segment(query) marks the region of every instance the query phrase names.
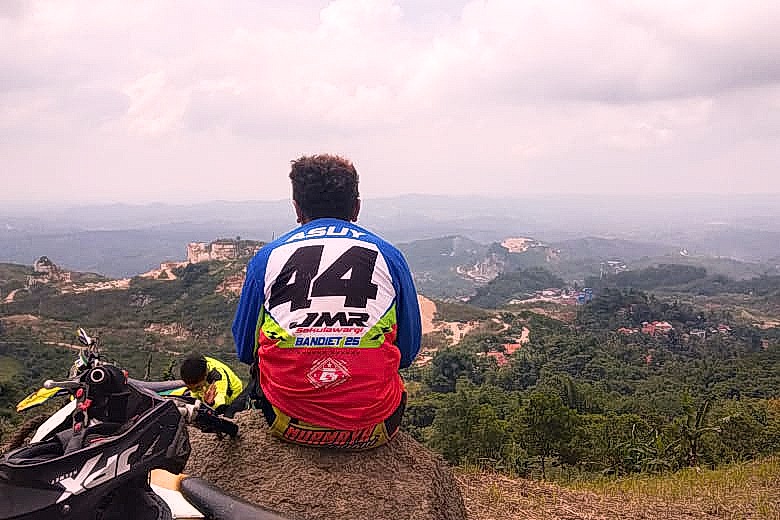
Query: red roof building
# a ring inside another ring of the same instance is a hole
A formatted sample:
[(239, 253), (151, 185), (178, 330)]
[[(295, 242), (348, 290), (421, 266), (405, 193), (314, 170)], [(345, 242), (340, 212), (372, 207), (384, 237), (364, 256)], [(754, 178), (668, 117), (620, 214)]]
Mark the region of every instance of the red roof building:
[(491, 351), (487, 353), (487, 356), (496, 360), (498, 366), (504, 366), (509, 363), (506, 357), (503, 353)]
[(522, 348), (522, 344), (518, 343), (505, 343), (507, 344), (503, 344), (506, 354), (510, 355)]
[(644, 322), (641, 329), (642, 333), (654, 336), (657, 334), (661, 334), (663, 335), (667, 334), (673, 330), (673, 326), (669, 323), (665, 321), (655, 321), (651, 323)]

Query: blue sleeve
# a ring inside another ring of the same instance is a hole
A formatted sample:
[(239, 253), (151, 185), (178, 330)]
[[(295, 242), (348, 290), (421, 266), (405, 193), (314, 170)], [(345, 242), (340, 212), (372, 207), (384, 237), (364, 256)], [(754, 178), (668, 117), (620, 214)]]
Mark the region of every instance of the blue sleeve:
[[(257, 327), (264, 304), (264, 262), (259, 270), (255, 265), (256, 260), (262, 260), (258, 255), (249, 263), (237, 310), (232, 327), (232, 332), (238, 357), (242, 363), (252, 364), (254, 358)], [(261, 276), (257, 277), (258, 271)]]
[(413, 281), (411, 273), (406, 261), (400, 251), (395, 250), (389, 259), (396, 296), (397, 334), (396, 343), (401, 353), (400, 369), (409, 367), (419, 352), (422, 332), (421, 327), (421, 320), (417, 294)]

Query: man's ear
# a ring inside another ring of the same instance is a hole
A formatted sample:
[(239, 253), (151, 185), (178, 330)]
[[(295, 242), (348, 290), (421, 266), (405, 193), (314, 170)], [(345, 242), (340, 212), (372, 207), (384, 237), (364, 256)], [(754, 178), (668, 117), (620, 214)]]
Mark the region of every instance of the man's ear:
[(361, 206), (361, 201), (358, 197), (358, 199), (356, 199), (352, 214), (350, 221), (355, 222), (357, 221)]
[(303, 223), (304, 219), (304, 216), (302, 211), (300, 207), (297, 202), (298, 201), (292, 200), (293, 204), (296, 214), (297, 219), (296, 222), (299, 223)]

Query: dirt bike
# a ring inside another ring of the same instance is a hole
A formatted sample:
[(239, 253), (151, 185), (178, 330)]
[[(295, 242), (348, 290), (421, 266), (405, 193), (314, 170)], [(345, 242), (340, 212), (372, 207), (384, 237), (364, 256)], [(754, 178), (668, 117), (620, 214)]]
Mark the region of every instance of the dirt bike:
[[(38, 428), (30, 443), (0, 455), (0, 520), (76, 519), (113, 520), (123, 519), (166, 520), (174, 518), (169, 505), (149, 484), (151, 470), (160, 469), (175, 475), (173, 487), (206, 518), (221, 520), (284, 520), (280, 516), (230, 496), (203, 480), (179, 475), (191, 454), (187, 425), (192, 425), (207, 433), (235, 437), (239, 432), (236, 424), (217, 415), (213, 409), (191, 397), (161, 395), (147, 388), (146, 383), (129, 378), (127, 372), (100, 360), (95, 347), (95, 353), (66, 381), (46, 381), (44, 388), (64, 390), (73, 399)], [(84, 343), (95, 346), (84, 332)]]
[[(69, 378), (74, 378), (101, 361), (98, 345), (98, 338), (90, 336), (83, 328), (78, 328), (77, 337), (82, 347), (69, 372)], [(55, 398), (69, 395), (67, 389), (55, 386), (48, 388), (44, 386), (26, 397), (16, 405), (16, 412), (25, 412), (41, 405)], [(190, 393), (184, 382), (180, 380), (157, 382), (146, 382), (130, 379), (137, 382), (143, 383), (145, 387), (161, 395), (171, 395), (186, 396)]]

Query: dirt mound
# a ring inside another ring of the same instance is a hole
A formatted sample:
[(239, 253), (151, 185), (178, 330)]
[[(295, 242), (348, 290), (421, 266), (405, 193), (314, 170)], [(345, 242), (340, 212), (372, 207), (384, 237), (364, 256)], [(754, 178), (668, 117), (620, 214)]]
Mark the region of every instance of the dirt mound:
[(237, 441), (219, 440), (214, 436), (190, 429), (192, 452), (185, 473), (207, 479), (223, 489), (251, 502), (276, 511), (293, 519), (349, 519), (386, 518), (394, 520), (413, 519), (460, 520), (466, 518), (464, 501), (453, 473), (440, 457), (431, 453), (405, 433), (400, 433), (389, 445), (361, 453), (349, 453), (300, 447), (281, 442), (269, 434), (264, 420), (259, 412), (244, 412), (235, 417), (241, 431)]

